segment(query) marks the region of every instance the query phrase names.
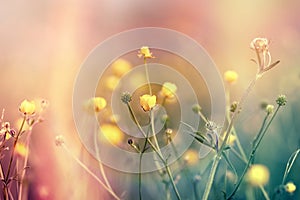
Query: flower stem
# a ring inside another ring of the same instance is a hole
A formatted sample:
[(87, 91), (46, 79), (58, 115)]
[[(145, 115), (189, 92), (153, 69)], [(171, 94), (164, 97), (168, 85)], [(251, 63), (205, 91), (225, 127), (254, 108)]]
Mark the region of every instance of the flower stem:
[[(279, 110), (280, 106), (279, 105), (268, 123), (265, 128), (266, 129), (261, 128), (257, 136), (254, 140), (253, 147), (247, 163), (241, 176), (233, 191), (228, 198), (228, 199), (232, 199), (235, 194), (237, 191), (245, 175), (248, 170), (248, 169), (251, 165), (255, 154), (257, 149), (261, 142), (265, 134), (269, 127)], [(267, 114), (262, 125), (263, 128), (264, 125), (266, 120), (269, 115), (270, 114)], [(256, 141), (257, 139), (257, 143)]]
[(245, 101), (247, 97), (253, 88), (254, 88), (256, 81), (259, 77), (260, 76), (256, 76), (251, 82), (243, 94), (240, 101), (239, 102), (237, 108), (233, 114), (231, 118), (230, 122), (226, 131), (226, 135), (225, 136), (224, 141), (221, 146), (220, 149), (214, 159), (213, 162), (209, 177), (208, 182), (207, 182), (203, 197), (202, 198), (203, 200), (207, 200), (212, 186), (217, 168), (217, 167), (222, 156), (222, 153), (227, 144), (228, 139), (235, 120)]
[(63, 148), (77, 163), (89, 174), (106, 190), (117, 200), (120, 200), (120, 198), (108, 187), (94, 174), (91, 170), (76, 157), (67, 147), (64, 143), (62, 144), (61, 144)]
[(147, 63), (146, 58), (144, 58), (144, 62), (145, 70), (146, 77), (149, 89), (149, 93), (152, 97), (152, 90), (150, 81), (149, 76), (148, 67)]

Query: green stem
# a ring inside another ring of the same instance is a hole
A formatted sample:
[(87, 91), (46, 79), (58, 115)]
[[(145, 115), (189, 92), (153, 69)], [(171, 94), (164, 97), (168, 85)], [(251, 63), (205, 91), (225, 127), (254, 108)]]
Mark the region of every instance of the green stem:
[(231, 120), (228, 127), (226, 131), (226, 134), (223, 142), (213, 161), (213, 164), (210, 173), (208, 181), (206, 185), (205, 192), (204, 190), (203, 200), (207, 200), (213, 183), (217, 167), (222, 156), (222, 153), (227, 144), (228, 139), (235, 120), (245, 101), (247, 97), (255, 85), (256, 81), (256, 80), (260, 77), (256, 76), (249, 85), (242, 96), (237, 108), (233, 114), (231, 118)]
[(148, 68), (146, 60), (146, 58), (144, 58), (144, 62), (145, 70), (146, 77), (149, 89), (149, 93), (152, 97), (152, 90), (150, 81), (149, 76)]
[(282, 181), (282, 184), (283, 186), (286, 180), (287, 176), (289, 173), (297, 157), (300, 152), (300, 149), (297, 149), (290, 157), (287, 163), (286, 167)]
[[(277, 113), (280, 107), (279, 105), (268, 123), (264, 129), (261, 128), (259, 133), (258, 134), (256, 138), (257, 138), (257, 142), (254, 143), (252, 150), (247, 163), (241, 176), (233, 191), (228, 198), (228, 199), (232, 199), (235, 194), (237, 191), (239, 187), (242, 182), (245, 175), (248, 170), (248, 169), (252, 163), (253, 159), (257, 149), (263, 138), (265, 134), (273, 120)], [(268, 114), (267, 113), (266, 118), (270, 115)], [(264, 123), (261, 125), (264, 126)]]
[[(132, 117), (135, 123), (140, 131), (146, 139), (149, 144), (151, 147), (155, 152), (158, 156), (159, 158), (163, 163), (165, 167), (170, 180), (172, 184), (172, 186), (175, 192), (177, 199), (181, 200), (179, 193), (173, 179), (172, 174), (169, 167), (160, 150), (152, 142), (146, 134), (139, 123), (130, 105), (130, 104), (127, 103), (127, 106)], [(152, 132), (154, 130), (153, 128)], [(155, 137), (155, 134), (154, 135)]]

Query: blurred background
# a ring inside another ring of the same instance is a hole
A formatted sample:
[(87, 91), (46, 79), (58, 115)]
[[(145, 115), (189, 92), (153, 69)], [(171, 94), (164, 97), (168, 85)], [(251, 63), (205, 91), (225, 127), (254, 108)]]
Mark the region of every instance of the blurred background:
[[(53, 144), (55, 136), (62, 133), (66, 138), (66, 142), (74, 154), (78, 155), (86, 165), (97, 172), (97, 162), (82, 146), (75, 128), (72, 113), (72, 97), (73, 85), (82, 63), (94, 47), (114, 34), (134, 28), (152, 26), (172, 29), (190, 36), (205, 48), (218, 68), (221, 74), (229, 69), (237, 71), (239, 78), (238, 82), (230, 87), (232, 99), (237, 99), (256, 73), (256, 65), (249, 60), (255, 56), (248, 46), (254, 37), (266, 37), (270, 39), (270, 51), (274, 60), (281, 60), (280, 65), (267, 73), (257, 84), (246, 103), (244, 112), (240, 116), (236, 128), (240, 132), (243, 145), (249, 150), (251, 141), (258, 129), (264, 115), (260, 108), (261, 101), (273, 103), (278, 94), (287, 94), (288, 104), (279, 114), (259, 149), (255, 162), (262, 163), (268, 167), (272, 176), (266, 188), (270, 194), (281, 181), (286, 163), (291, 153), (299, 148), (300, 140), (299, 111), (300, 67), (300, 26), (299, 15), (300, 1), (294, 0), (239, 1), (235, 0), (225, 1), (167, 1), (149, 0), (111, 1), (106, 0), (96, 1), (65, 1), (49, 0), (11, 1), (0, 1), (0, 68), (1, 92), (0, 109), (5, 108), (5, 120), (13, 122), (19, 118), (18, 106), (23, 99), (45, 98), (49, 100), (50, 104), (43, 123), (34, 128), (30, 150), (30, 163), (33, 169), (29, 171), (31, 180), (30, 199), (108, 199), (112, 198), (67, 155)], [(137, 198), (137, 185), (136, 176), (121, 173), (106, 167), (109, 178), (118, 195), (124, 192), (127, 199)], [(300, 175), (296, 173), (299, 168), (300, 161), (297, 161), (289, 178), (300, 188)], [(153, 185), (144, 190), (149, 200), (158, 197), (150, 191), (156, 190)], [(300, 192), (296, 191), (290, 198), (297, 199)], [(197, 172), (197, 168), (193, 166), (192, 171)], [(186, 194), (186, 198), (194, 199)]]

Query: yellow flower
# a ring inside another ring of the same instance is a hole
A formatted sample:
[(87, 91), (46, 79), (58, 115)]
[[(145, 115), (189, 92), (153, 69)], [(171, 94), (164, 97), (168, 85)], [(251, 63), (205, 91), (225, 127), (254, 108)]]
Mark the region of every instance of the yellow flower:
[(267, 183), (268, 183), (270, 175), (268, 168), (266, 166), (259, 164), (255, 164), (251, 166), (247, 173), (247, 181), (253, 186), (261, 186), (266, 184)]
[(250, 47), (253, 49), (258, 51), (259, 52), (267, 52), (269, 47), (269, 40), (266, 38), (256, 38), (250, 43)]
[(101, 138), (101, 134), (102, 135), (111, 143), (115, 145), (117, 145), (123, 142), (124, 136), (123, 132), (116, 126), (111, 124), (102, 124), (99, 131), (99, 139)]
[(101, 97), (96, 97), (89, 99), (86, 104), (87, 105), (85, 105), (87, 109), (90, 113), (99, 112), (105, 108), (107, 104), (105, 99)]
[(285, 188), (286, 192), (291, 193), (293, 193), (296, 189), (296, 185), (292, 182), (288, 182), (285, 186)]
[(187, 164), (191, 165), (195, 165), (198, 161), (199, 160), (198, 153), (197, 151), (190, 149), (186, 151), (184, 155), (184, 160)]
[(121, 77), (125, 74), (131, 70), (131, 65), (127, 60), (121, 59), (119, 59), (114, 62), (113, 62), (111, 67), (113, 72), (116, 76)]
[(161, 91), (162, 95), (166, 97), (167, 98), (173, 98), (175, 93), (176, 93), (177, 89), (176, 85), (172, 83), (168, 82), (165, 82), (162, 87)]
[(19, 108), (19, 111), (25, 115), (31, 115), (35, 113), (36, 106), (35, 105), (34, 101), (30, 101), (24, 100), (21, 104)]
[(111, 90), (112, 91), (116, 88), (119, 82), (119, 78), (116, 76), (110, 76), (106, 78), (106, 82), (105, 83), (107, 88)]
[(232, 84), (236, 82), (238, 78), (238, 75), (235, 71), (229, 70), (225, 72), (224, 75), (224, 80), (230, 84)]
[(150, 111), (156, 104), (156, 96), (154, 95), (151, 96), (151, 95), (146, 94), (140, 97), (140, 104), (144, 111)]
[(28, 153), (28, 148), (23, 144), (18, 142), (15, 147), (15, 153), (20, 156), (25, 157)]
[[(234, 145), (235, 140), (236, 142), (237, 137), (235, 135), (231, 134), (230, 133), (228, 140), (227, 139), (227, 144), (231, 146)], [(224, 134), (222, 138), (224, 140), (226, 133), (225, 131)]]
[(142, 48), (141, 46), (139, 53), (138, 52), (138, 57), (149, 58), (155, 58), (152, 56), (152, 52), (150, 52), (150, 50), (148, 46), (143, 46)]

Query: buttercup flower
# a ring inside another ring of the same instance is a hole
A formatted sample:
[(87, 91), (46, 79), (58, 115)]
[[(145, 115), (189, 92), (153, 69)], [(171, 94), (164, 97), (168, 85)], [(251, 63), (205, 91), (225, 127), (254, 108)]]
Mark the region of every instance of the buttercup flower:
[(117, 86), (120, 80), (117, 76), (110, 76), (106, 78), (105, 84), (108, 89), (112, 91), (115, 90), (115, 89)]
[(225, 72), (224, 75), (224, 79), (227, 83), (232, 84), (236, 82), (238, 78), (238, 76), (237, 72), (230, 70), (229, 70)]
[(163, 85), (161, 90), (161, 94), (167, 98), (173, 98), (175, 93), (176, 93), (177, 89), (177, 86), (174, 84), (169, 82), (165, 82)]
[(119, 144), (123, 141), (124, 135), (122, 131), (116, 126), (111, 124), (104, 124), (100, 126), (99, 139), (101, 136), (101, 132), (105, 138), (111, 143), (115, 145)]
[(268, 168), (266, 166), (259, 164), (255, 164), (251, 166), (247, 173), (247, 181), (253, 186), (261, 186), (266, 184), (267, 183), (268, 183), (270, 175)]
[(131, 70), (131, 65), (127, 60), (121, 59), (119, 59), (114, 62), (113, 62), (111, 67), (113, 72), (116, 76), (121, 77), (125, 74)]
[(184, 156), (184, 160), (187, 164), (192, 165), (196, 164), (197, 163), (199, 158), (198, 153), (197, 151), (189, 149), (190, 150), (187, 150)]
[(154, 95), (151, 96), (151, 95), (146, 94), (140, 97), (140, 104), (144, 111), (150, 111), (156, 104), (156, 96)]
[(23, 144), (18, 142), (15, 147), (15, 153), (18, 155), (22, 157), (25, 157), (28, 153), (28, 148), (25, 148), (27, 147)]
[(35, 113), (36, 106), (35, 105), (34, 101), (32, 101), (24, 100), (21, 104), (19, 108), (19, 111), (25, 115), (31, 115)]
[(152, 56), (152, 52), (150, 52), (150, 50), (148, 46), (143, 46), (142, 48), (141, 46), (139, 53), (138, 52), (138, 57), (143, 57), (144, 59), (149, 58), (154, 58), (154, 56)]
[(96, 112), (96, 113), (101, 111), (102, 110), (106, 107), (106, 103), (107, 104), (105, 99), (101, 97), (96, 97), (89, 99), (86, 104), (86, 107), (88, 111), (92, 113), (95, 112)]
[(288, 182), (285, 186), (285, 188), (286, 192), (291, 193), (293, 193), (296, 189), (296, 185), (292, 182)]

